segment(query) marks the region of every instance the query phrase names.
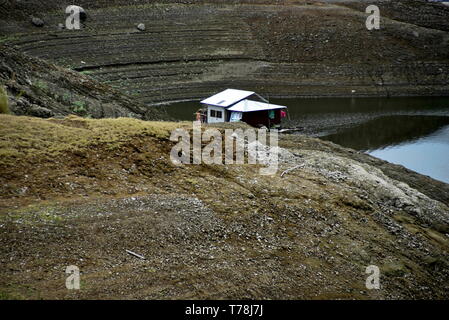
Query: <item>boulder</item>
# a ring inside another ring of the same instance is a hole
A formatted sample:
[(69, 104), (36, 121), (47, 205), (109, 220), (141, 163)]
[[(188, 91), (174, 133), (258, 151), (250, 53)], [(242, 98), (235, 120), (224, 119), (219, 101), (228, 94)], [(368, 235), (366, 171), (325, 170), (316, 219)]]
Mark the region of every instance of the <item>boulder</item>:
[(49, 118), (53, 116), (54, 116), (54, 112), (44, 107), (39, 106), (34, 104), (31, 104), (31, 106), (27, 113), (29, 115), (38, 117), (43, 118)]
[(31, 20), (31, 22), (34, 26), (39, 27), (43, 27), (44, 25), (44, 21), (41, 19), (36, 17), (32, 17)]
[(145, 24), (141, 23), (137, 25), (137, 29), (141, 31), (145, 31)]

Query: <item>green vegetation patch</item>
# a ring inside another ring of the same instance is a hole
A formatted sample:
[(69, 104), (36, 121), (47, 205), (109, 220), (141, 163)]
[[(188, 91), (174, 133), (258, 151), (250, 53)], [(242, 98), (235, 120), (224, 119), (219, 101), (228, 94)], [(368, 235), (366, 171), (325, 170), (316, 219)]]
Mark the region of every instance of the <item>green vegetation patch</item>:
[(3, 86), (0, 86), (0, 114), (8, 114), (10, 113), (8, 100), (8, 96), (6, 90)]

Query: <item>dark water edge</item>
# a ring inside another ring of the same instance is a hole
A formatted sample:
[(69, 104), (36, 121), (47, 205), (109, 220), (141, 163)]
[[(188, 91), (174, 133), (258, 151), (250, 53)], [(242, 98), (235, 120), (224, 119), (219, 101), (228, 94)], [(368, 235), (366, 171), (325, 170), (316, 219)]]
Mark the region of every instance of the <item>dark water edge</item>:
[[(410, 169), (438, 180), (449, 183), (449, 97), (395, 97), (393, 98), (296, 98), (270, 99), (271, 103), (284, 105), (288, 106), (289, 118), (283, 123), (283, 127), (302, 127), (301, 133), (322, 138), (346, 147), (365, 152), (382, 159), (393, 163), (400, 164)], [(166, 106), (167, 113), (175, 119), (184, 120), (194, 120), (194, 114), (199, 107), (199, 102), (184, 102)]]

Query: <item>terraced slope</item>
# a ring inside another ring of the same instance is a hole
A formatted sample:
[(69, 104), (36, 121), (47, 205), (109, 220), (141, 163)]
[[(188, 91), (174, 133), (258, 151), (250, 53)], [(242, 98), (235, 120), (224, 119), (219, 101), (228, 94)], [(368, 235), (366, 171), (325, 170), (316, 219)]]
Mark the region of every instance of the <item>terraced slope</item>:
[[(149, 4), (139, 1), (131, 6), (119, 1), (93, 3), (89, 1), (81, 3), (88, 11), (89, 17), (81, 31), (58, 30), (57, 25), (64, 22), (65, 16), (60, 1), (40, 2), (38, 15), (45, 20), (45, 27), (38, 28), (31, 25), (28, 17), (22, 17), (24, 9), (0, 25), (3, 41), (17, 45), (23, 51), (84, 73), (123, 90), (148, 104), (203, 97), (224, 87), (236, 87), (256, 90), (271, 96), (325, 95), (336, 96), (361, 95), (446, 95), (449, 88), (449, 8), (441, 4), (431, 4), (421, 1), (375, 1), (382, 11), (381, 30), (369, 31), (365, 28), (366, 3), (338, 1), (238, 1), (239, 4), (217, 1), (206, 3), (179, 3), (175, 1)], [(135, 28), (138, 23), (145, 23), (146, 31), (140, 31)]]

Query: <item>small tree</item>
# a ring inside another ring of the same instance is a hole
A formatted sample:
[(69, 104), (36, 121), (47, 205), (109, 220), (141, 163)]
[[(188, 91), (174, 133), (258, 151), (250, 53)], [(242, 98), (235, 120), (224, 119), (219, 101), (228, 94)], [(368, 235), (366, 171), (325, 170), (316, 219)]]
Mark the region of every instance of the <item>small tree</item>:
[(0, 86), (0, 114), (8, 114), (10, 113), (9, 109), (8, 100), (8, 96), (6, 90), (3, 86)]

